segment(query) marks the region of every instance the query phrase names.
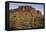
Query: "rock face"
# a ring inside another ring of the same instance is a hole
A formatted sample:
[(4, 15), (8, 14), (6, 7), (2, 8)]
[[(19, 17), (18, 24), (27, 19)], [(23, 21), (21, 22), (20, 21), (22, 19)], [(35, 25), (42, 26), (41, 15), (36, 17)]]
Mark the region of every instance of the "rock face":
[[(9, 16), (10, 24), (10, 28), (15, 29), (19, 29), (25, 27), (29, 27), (33, 28), (38, 27), (34, 25), (35, 21), (34, 23), (34, 17), (41, 16), (42, 15), (40, 11), (36, 10), (34, 10), (36, 9), (30, 6), (19, 6), (18, 8), (11, 11), (10, 12)], [(36, 23), (36, 25), (37, 25), (37, 24)]]

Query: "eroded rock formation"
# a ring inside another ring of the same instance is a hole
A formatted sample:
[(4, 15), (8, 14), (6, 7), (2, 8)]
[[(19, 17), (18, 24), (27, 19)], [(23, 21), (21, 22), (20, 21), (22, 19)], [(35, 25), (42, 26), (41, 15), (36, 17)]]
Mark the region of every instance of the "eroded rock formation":
[(19, 6), (18, 8), (11, 11), (10, 12), (9, 16), (11, 17), (9, 17), (10, 21), (10, 27), (14, 29), (19, 29), (15, 27), (29, 27), (33, 28), (38, 27), (34, 25), (34, 23), (38, 23), (35, 25), (40, 24), (38, 22), (34, 22), (34, 17), (43, 15), (41, 13), (41, 12), (30, 6)]

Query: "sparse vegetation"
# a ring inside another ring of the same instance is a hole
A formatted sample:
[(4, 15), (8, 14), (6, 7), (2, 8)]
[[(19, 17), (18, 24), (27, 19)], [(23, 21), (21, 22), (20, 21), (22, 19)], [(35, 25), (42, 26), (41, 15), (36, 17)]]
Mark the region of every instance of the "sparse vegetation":
[[(27, 11), (23, 10), (25, 11), (24, 13), (21, 9), (17, 9), (20, 11), (15, 11), (15, 13), (10, 13), (10, 18), (9, 16), (10, 22), (11, 23), (13, 24), (10, 24), (10, 27), (14, 27), (12, 28), (19, 27), (23, 27), (21, 28), (26, 27), (32, 27), (33, 28), (44, 27), (44, 16), (41, 16), (41, 13), (37, 13), (37, 11), (35, 9), (34, 11), (32, 10)], [(26, 9), (29, 8), (28, 6)]]

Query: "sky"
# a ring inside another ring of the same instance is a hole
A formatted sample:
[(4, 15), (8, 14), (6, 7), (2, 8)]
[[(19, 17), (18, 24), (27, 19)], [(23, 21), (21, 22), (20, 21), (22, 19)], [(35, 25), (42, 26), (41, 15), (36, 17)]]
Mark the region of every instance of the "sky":
[(18, 3), (10, 3), (9, 6), (9, 10), (18, 8), (20, 6), (31, 6), (37, 10), (41, 11), (42, 15), (44, 14), (44, 5), (38, 4), (30, 4)]

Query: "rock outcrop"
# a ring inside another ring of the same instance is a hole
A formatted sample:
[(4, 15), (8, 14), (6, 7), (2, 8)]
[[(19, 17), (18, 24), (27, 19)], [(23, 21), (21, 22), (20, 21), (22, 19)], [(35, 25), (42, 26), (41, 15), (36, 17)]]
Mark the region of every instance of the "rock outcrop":
[[(9, 16), (10, 14), (9, 20), (10, 18), (10, 27), (16, 29), (16, 27), (33, 27), (34, 28), (35, 27), (34, 24), (34, 17), (41, 16), (42, 15), (40, 11), (35, 9), (36, 8), (34, 8), (30, 6), (19, 6), (17, 9), (11, 10)], [(18, 29), (19, 28), (17, 28), (17, 29)]]

